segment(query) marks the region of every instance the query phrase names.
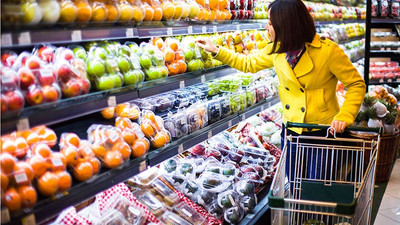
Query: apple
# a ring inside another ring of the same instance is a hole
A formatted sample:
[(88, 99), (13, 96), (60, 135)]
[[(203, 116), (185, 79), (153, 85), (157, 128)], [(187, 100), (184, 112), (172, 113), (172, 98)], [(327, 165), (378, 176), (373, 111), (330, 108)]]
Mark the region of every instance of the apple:
[(150, 55), (146, 54), (142, 54), (144, 55), (140, 56), (139, 61), (140, 61), (140, 65), (143, 67), (141, 68), (148, 69), (150, 68), (152, 64)]
[(8, 69), (4, 69), (0, 72), (2, 72), (1, 77), (1, 87), (2, 91), (6, 91), (15, 90), (19, 85), (18, 75), (14, 70)]
[(39, 75), (38, 74), (39, 81), (42, 86), (50, 85), (55, 82), (55, 78), (51, 69), (47, 68), (45, 69), (41, 69)]
[(128, 58), (126, 57), (121, 56), (119, 57), (118, 57), (117, 61), (119, 69), (122, 73), (124, 73), (128, 72), (131, 68), (131, 63), (130, 63)]
[(87, 54), (84, 48), (79, 46), (80, 47), (75, 47), (73, 50), (74, 55), (79, 58), (85, 60), (86, 60), (87, 56)]
[(117, 74), (113, 74), (109, 76), (114, 80), (114, 87), (112, 88), (117, 88), (122, 86), (124, 82), (122, 74), (118, 73)]
[(43, 94), (45, 102), (54, 102), (58, 100), (60, 95), (56, 87), (49, 85), (45, 86), (43, 86), (42, 89)]
[(114, 81), (113, 77), (108, 76), (104, 76), (102, 77), (101, 77), (97, 80), (96, 85), (97, 90), (109, 90), (113, 88), (114, 88)]
[(120, 45), (122, 46), (119, 46), (118, 51), (118, 55), (121, 56), (126, 56), (130, 57), (131, 55), (131, 50), (128, 46), (124, 45)]
[(154, 66), (159, 67), (164, 65), (165, 63), (165, 61), (164, 54), (160, 52), (156, 52), (151, 58), (152, 58), (152, 62)]
[(47, 63), (53, 62), (55, 56), (54, 51), (56, 50), (52, 47), (46, 46), (42, 46), (44, 47), (39, 48), (38, 52), (38, 56), (44, 61), (49, 62)]
[(72, 71), (69, 65), (65, 63), (66, 64), (61, 64), (57, 69), (57, 73), (58, 79), (62, 82), (66, 82), (71, 79)]
[(1, 95), (1, 113), (3, 113), (7, 111), (8, 107), (8, 102), (6, 98), (2, 93)]
[(111, 74), (119, 72), (119, 69), (117, 61), (116, 62), (115, 58), (107, 58), (105, 62), (106, 69), (107, 73)]
[(86, 79), (79, 78), (77, 79), (80, 85), (81, 93), (81, 95), (89, 93), (90, 87), (90, 82)]
[(35, 85), (33, 85), (29, 87), (28, 91), (25, 96), (27, 103), (31, 105), (38, 105), (43, 103), (44, 98), (42, 90), (37, 86)]
[(95, 77), (100, 77), (104, 75), (105, 73), (105, 65), (99, 60), (95, 60), (93, 61), (89, 61), (88, 63), (88, 67), (87, 71), (90, 76)]
[(98, 47), (97, 46), (93, 52), (93, 54), (95, 57), (99, 57), (101, 59), (105, 60), (107, 56), (107, 53), (105, 49)]
[(1, 56), (1, 63), (6, 67), (12, 67), (16, 61), (18, 57), (17, 54), (16, 54), (12, 52), (7, 52), (9, 53), (3, 53)]
[(20, 79), (20, 87), (24, 90), (28, 89), (28, 87), (35, 83), (35, 77), (32, 71), (29, 69), (25, 67), (19, 68), (18, 75)]
[(22, 93), (18, 91), (10, 91), (5, 93), (5, 99), (8, 104), (8, 110), (10, 111), (14, 111), (18, 110), (18, 111), (22, 109), (24, 105), (24, 99)]
[(189, 49), (185, 49), (184, 53), (185, 61), (188, 62), (192, 60), (194, 55), (192, 50)]
[(61, 53), (61, 57), (66, 60), (69, 61), (73, 59), (74, 59), (74, 52), (70, 49), (64, 49)]
[(146, 75), (148, 79), (148, 80), (152, 80), (159, 79), (161, 76), (161, 71), (157, 68), (149, 68), (149, 69), (145, 71)]
[(77, 79), (72, 79), (70, 80), (62, 86), (62, 92), (64, 97), (67, 98), (74, 97), (79, 95), (81, 90), (80, 87), (81, 87), (79, 81), (78, 83)]
[(191, 153), (195, 155), (204, 155), (205, 153), (206, 148), (205, 147), (203, 144), (199, 144), (191, 148)]
[(164, 78), (168, 76), (168, 68), (165, 66), (161, 67), (160, 66), (159, 70), (161, 74), (161, 77)]
[(206, 156), (205, 156), (206, 158), (213, 157), (219, 161), (221, 161), (222, 157), (222, 156), (221, 152), (215, 149), (208, 149), (206, 152)]
[(36, 56), (32, 56), (27, 59), (25, 64), (28, 68), (32, 70), (39, 69), (41, 68), (41, 60)]
[(138, 83), (139, 79), (137, 70), (133, 71), (128, 71), (128, 72), (124, 74), (124, 79), (125, 85), (132, 85)]

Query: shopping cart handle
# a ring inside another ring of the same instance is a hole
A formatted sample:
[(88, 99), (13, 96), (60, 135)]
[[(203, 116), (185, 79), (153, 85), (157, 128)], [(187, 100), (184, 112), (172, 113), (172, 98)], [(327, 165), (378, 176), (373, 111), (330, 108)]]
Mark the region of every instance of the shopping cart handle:
[[(327, 129), (331, 127), (328, 125), (310, 124), (303, 123), (299, 123), (287, 122), (286, 125), (287, 128), (292, 127), (302, 128), (313, 129)], [(359, 127), (349, 126), (350, 127), (346, 127), (345, 131), (357, 131), (372, 132), (377, 133), (381, 135), (383, 130), (382, 127), (376, 128), (363, 127)]]

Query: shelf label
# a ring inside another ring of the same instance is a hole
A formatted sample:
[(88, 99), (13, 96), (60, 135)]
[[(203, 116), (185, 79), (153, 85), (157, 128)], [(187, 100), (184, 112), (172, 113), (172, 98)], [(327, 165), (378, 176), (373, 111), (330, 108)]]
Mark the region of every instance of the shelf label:
[(388, 82), (392, 82), (392, 79), (388, 79)]
[(208, 134), (208, 138), (209, 140), (212, 136), (212, 131), (209, 131)]
[(236, 26), (236, 31), (240, 31), (240, 25), (238, 23)]
[(19, 35), (18, 39), (18, 43), (21, 45), (26, 45), (31, 44), (31, 39), (30, 32), (21, 32)]
[(207, 27), (205, 26), (202, 27), (202, 31), (203, 35), (205, 33), (207, 33)]
[(193, 34), (193, 26), (188, 26), (188, 32), (189, 36), (191, 34)]
[(217, 30), (217, 26), (214, 25), (213, 28), (213, 33), (217, 33), (218, 31)]
[(262, 23), (257, 24), (259, 25), (259, 29), (263, 29), (264, 27)]
[(1, 37), (1, 45), (4, 46), (12, 46), (12, 35), (10, 34), (2, 34)]
[(9, 210), (6, 208), (5, 208), (1, 210), (1, 221), (5, 223), (9, 222), (10, 221), (10, 217)]
[(268, 108), (272, 107), (271, 106), (271, 102), (268, 102)]
[(173, 34), (173, 30), (170, 26), (168, 29), (167, 27), (167, 36), (172, 36)]
[(206, 80), (205, 75), (202, 75), (201, 78), (201, 83), (204, 83)]
[(241, 117), (242, 121), (246, 120), (246, 115), (244, 113)]
[(381, 83), (385, 81), (383, 79), (379, 79), (380, 84)]
[(126, 36), (127, 38), (131, 38), (135, 36), (134, 35), (133, 28), (127, 28), (126, 31)]
[(146, 161), (144, 161), (140, 163), (139, 167), (139, 171), (141, 172), (147, 169), (147, 166)]
[(30, 129), (29, 122), (28, 118), (23, 118), (19, 120), (18, 120), (16, 125), (17, 127), (17, 131), (23, 131), (28, 130)]
[(116, 101), (116, 97), (115, 96), (111, 96), (109, 97), (107, 103), (108, 101), (108, 107), (115, 107), (117, 105)]
[(72, 30), (71, 36), (71, 40), (74, 41), (82, 41), (82, 35), (81, 30), (74, 30), (73, 32)]
[(25, 217), (21, 219), (23, 220), (21, 220), (23, 225), (36, 225), (36, 222), (34, 214), (31, 214)]
[(232, 121), (230, 119), (228, 122), (228, 126), (229, 128), (232, 127)]
[(264, 111), (264, 105), (261, 106), (261, 111)]
[(181, 144), (178, 148), (178, 152), (179, 154), (183, 152), (184, 151), (183, 144)]
[(400, 82), (400, 78), (397, 78), (396, 81), (399, 82)]
[(180, 90), (181, 89), (185, 88), (185, 81), (180, 81), (179, 86)]

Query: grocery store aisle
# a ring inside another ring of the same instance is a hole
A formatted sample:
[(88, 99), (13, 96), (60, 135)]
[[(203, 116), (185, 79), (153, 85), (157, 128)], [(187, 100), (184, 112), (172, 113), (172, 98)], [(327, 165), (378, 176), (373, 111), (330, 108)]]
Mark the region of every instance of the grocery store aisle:
[(400, 225), (400, 158), (398, 158), (393, 168), (392, 173), (384, 194), (375, 220), (374, 225), (396, 225), (396, 224)]

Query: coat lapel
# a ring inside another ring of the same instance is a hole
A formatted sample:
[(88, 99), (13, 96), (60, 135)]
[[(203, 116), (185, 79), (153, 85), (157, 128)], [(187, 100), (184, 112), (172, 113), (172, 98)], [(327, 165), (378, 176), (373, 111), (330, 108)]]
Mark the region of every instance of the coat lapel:
[(308, 73), (312, 70), (314, 66), (312, 61), (308, 53), (308, 49), (306, 46), (306, 49), (296, 66), (295, 65), (294, 72), (295, 76), (298, 77), (302, 76)]
[(280, 53), (282, 54), (278, 54), (276, 58), (275, 68), (281, 71), (285, 76), (286, 77), (298, 85), (301, 86), (298, 80), (289, 64), (286, 59), (286, 54), (284, 53)]

